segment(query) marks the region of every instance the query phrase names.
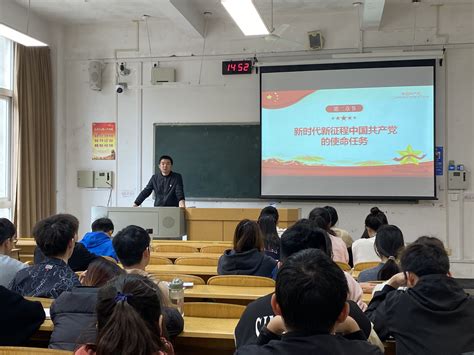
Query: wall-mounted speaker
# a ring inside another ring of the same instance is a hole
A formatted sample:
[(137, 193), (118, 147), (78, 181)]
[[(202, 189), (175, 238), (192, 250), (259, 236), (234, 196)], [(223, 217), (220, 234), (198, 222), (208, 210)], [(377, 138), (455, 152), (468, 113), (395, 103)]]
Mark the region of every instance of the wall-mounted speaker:
[(317, 50), (322, 49), (324, 44), (323, 41), (324, 40), (322, 35), (320, 31), (310, 31), (312, 32), (308, 32), (309, 44), (311, 49)]
[(94, 90), (101, 91), (102, 87), (102, 63), (99, 61), (90, 61), (89, 64), (88, 73), (89, 71), (89, 84), (91, 89)]

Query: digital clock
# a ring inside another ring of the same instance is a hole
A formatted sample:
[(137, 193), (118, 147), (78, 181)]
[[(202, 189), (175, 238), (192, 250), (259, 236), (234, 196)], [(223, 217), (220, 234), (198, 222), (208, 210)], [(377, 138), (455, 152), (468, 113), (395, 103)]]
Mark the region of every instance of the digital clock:
[(222, 75), (244, 74), (251, 74), (252, 72), (252, 66), (253, 64), (251, 60), (243, 60), (239, 61), (223, 61), (222, 64)]

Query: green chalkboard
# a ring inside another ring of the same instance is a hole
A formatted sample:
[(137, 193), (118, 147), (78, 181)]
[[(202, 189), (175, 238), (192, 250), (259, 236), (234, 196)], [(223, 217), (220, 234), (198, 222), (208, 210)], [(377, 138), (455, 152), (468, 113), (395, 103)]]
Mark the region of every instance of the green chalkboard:
[(183, 177), (186, 198), (258, 198), (260, 194), (260, 125), (155, 125), (154, 132), (155, 171), (158, 172), (158, 160), (161, 155), (169, 155), (174, 159), (173, 171), (180, 173)]

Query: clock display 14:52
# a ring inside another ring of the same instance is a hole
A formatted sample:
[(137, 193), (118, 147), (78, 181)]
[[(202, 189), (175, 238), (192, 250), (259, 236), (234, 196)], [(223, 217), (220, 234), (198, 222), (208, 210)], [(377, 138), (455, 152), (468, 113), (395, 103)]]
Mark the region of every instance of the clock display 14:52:
[(244, 60), (246, 61), (226, 61), (222, 62), (222, 75), (241, 74), (251, 74), (252, 72), (252, 61), (248, 61)]

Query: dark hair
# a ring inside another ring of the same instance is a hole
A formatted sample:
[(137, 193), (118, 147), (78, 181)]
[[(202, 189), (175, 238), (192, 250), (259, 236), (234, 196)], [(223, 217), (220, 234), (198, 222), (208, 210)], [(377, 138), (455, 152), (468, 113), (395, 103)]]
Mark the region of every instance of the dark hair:
[(278, 253), (280, 249), (280, 239), (277, 232), (276, 225), (275, 221), (273, 216), (269, 215), (264, 215), (259, 217), (257, 223), (261, 231), (264, 241), (264, 246), (265, 250), (272, 250)]
[(310, 221), (307, 219), (301, 219), (283, 233), (280, 244), (280, 250), (281, 260), (283, 261), (292, 255), (302, 250), (308, 249), (310, 248), (319, 249), (329, 256), (332, 256), (332, 248), (330, 239), (326, 231), (316, 226)]
[(234, 234), (233, 245), (233, 249), (237, 252), (244, 252), (256, 248), (260, 251), (263, 251), (264, 247), (263, 237), (261, 233), (260, 229), (256, 222), (246, 219), (244, 219), (236, 226)]
[(92, 223), (91, 227), (93, 232), (101, 231), (104, 232), (113, 232), (114, 230), (114, 225), (112, 221), (108, 218), (99, 218)]
[(149, 234), (141, 227), (134, 225), (129, 225), (117, 233), (116, 235), (112, 240), (113, 247), (121, 263), (126, 267), (135, 265), (141, 262), (143, 257), (143, 253), (150, 245), (151, 240)]
[(125, 271), (114, 262), (100, 257), (91, 262), (88, 267), (83, 281), (83, 285), (86, 286), (100, 287), (107, 283), (108, 281), (117, 276), (125, 273)]
[(442, 241), (439, 239), (435, 237), (427, 236), (422, 236), (418, 238), (417, 238), (415, 242), (415, 243), (424, 244), (434, 244), (436, 245), (440, 248), (445, 249), (445, 247)]
[(168, 155), (162, 155), (159, 159), (159, 163), (161, 163), (161, 161), (165, 159), (165, 160), (169, 160), (171, 163), (172, 166), (173, 164), (173, 159)]
[(421, 242), (416, 241), (405, 248), (400, 261), (402, 270), (405, 272), (412, 272), (419, 277), (432, 274), (442, 274), (446, 275), (449, 271), (449, 259), (444, 247), (440, 247), (439, 243), (431, 241), (422, 240)]
[(0, 245), (1, 245), (7, 240), (12, 238), (16, 233), (16, 228), (13, 223), (9, 220), (5, 218), (0, 218)]
[(379, 257), (386, 257), (388, 259), (378, 273), (377, 279), (385, 281), (389, 279), (400, 271), (396, 260), (399, 254), (402, 250), (404, 246), (404, 240), (402, 232), (397, 226), (388, 224), (380, 227), (377, 232), (374, 244), (375, 251)]
[(324, 206), (323, 208), (329, 213), (330, 217), (330, 227), (332, 228), (338, 221), (338, 216), (337, 212), (335, 208), (331, 206)]
[(150, 355), (165, 349), (165, 345), (160, 337), (159, 320), (162, 313), (160, 298), (160, 293), (157, 286), (150, 280), (143, 276), (132, 274), (126, 274), (117, 277), (100, 289), (98, 294), (97, 309), (98, 332), (96, 350), (97, 355), (108, 354), (135, 355)]
[(278, 211), (275, 207), (271, 206), (265, 206), (260, 212), (259, 219), (264, 216), (272, 216), (277, 226), (279, 219), (279, 215)]
[(388, 224), (388, 220), (384, 212), (383, 212), (377, 207), (372, 207), (369, 214), (366, 218), (365, 221), (365, 226), (377, 232), (379, 228), (383, 225), (384, 225)]
[(39, 248), (45, 256), (49, 257), (62, 256), (67, 250), (68, 245), (72, 238), (73, 240), (78, 232), (79, 222), (75, 216), (68, 214), (56, 214), (37, 222), (33, 229), (32, 233)]
[(348, 286), (346, 278), (342, 270), (322, 250), (308, 249), (299, 252), (288, 258), (278, 272), (276, 280), (276, 299), (280, 307), (285, 324), (292, 330), (301, 331), (308, 335), (329, 331), (334, 325), (346, 302), (348, 293)]
[(329, 213), (325, 208), (319, 207), (315, 207), (310, 213), (308, 217), (308, 219), (318, 227), (323, 229), (332, 235), (335, 235), (335, 232), (330, 229), (331, 227), (331, 218)]

